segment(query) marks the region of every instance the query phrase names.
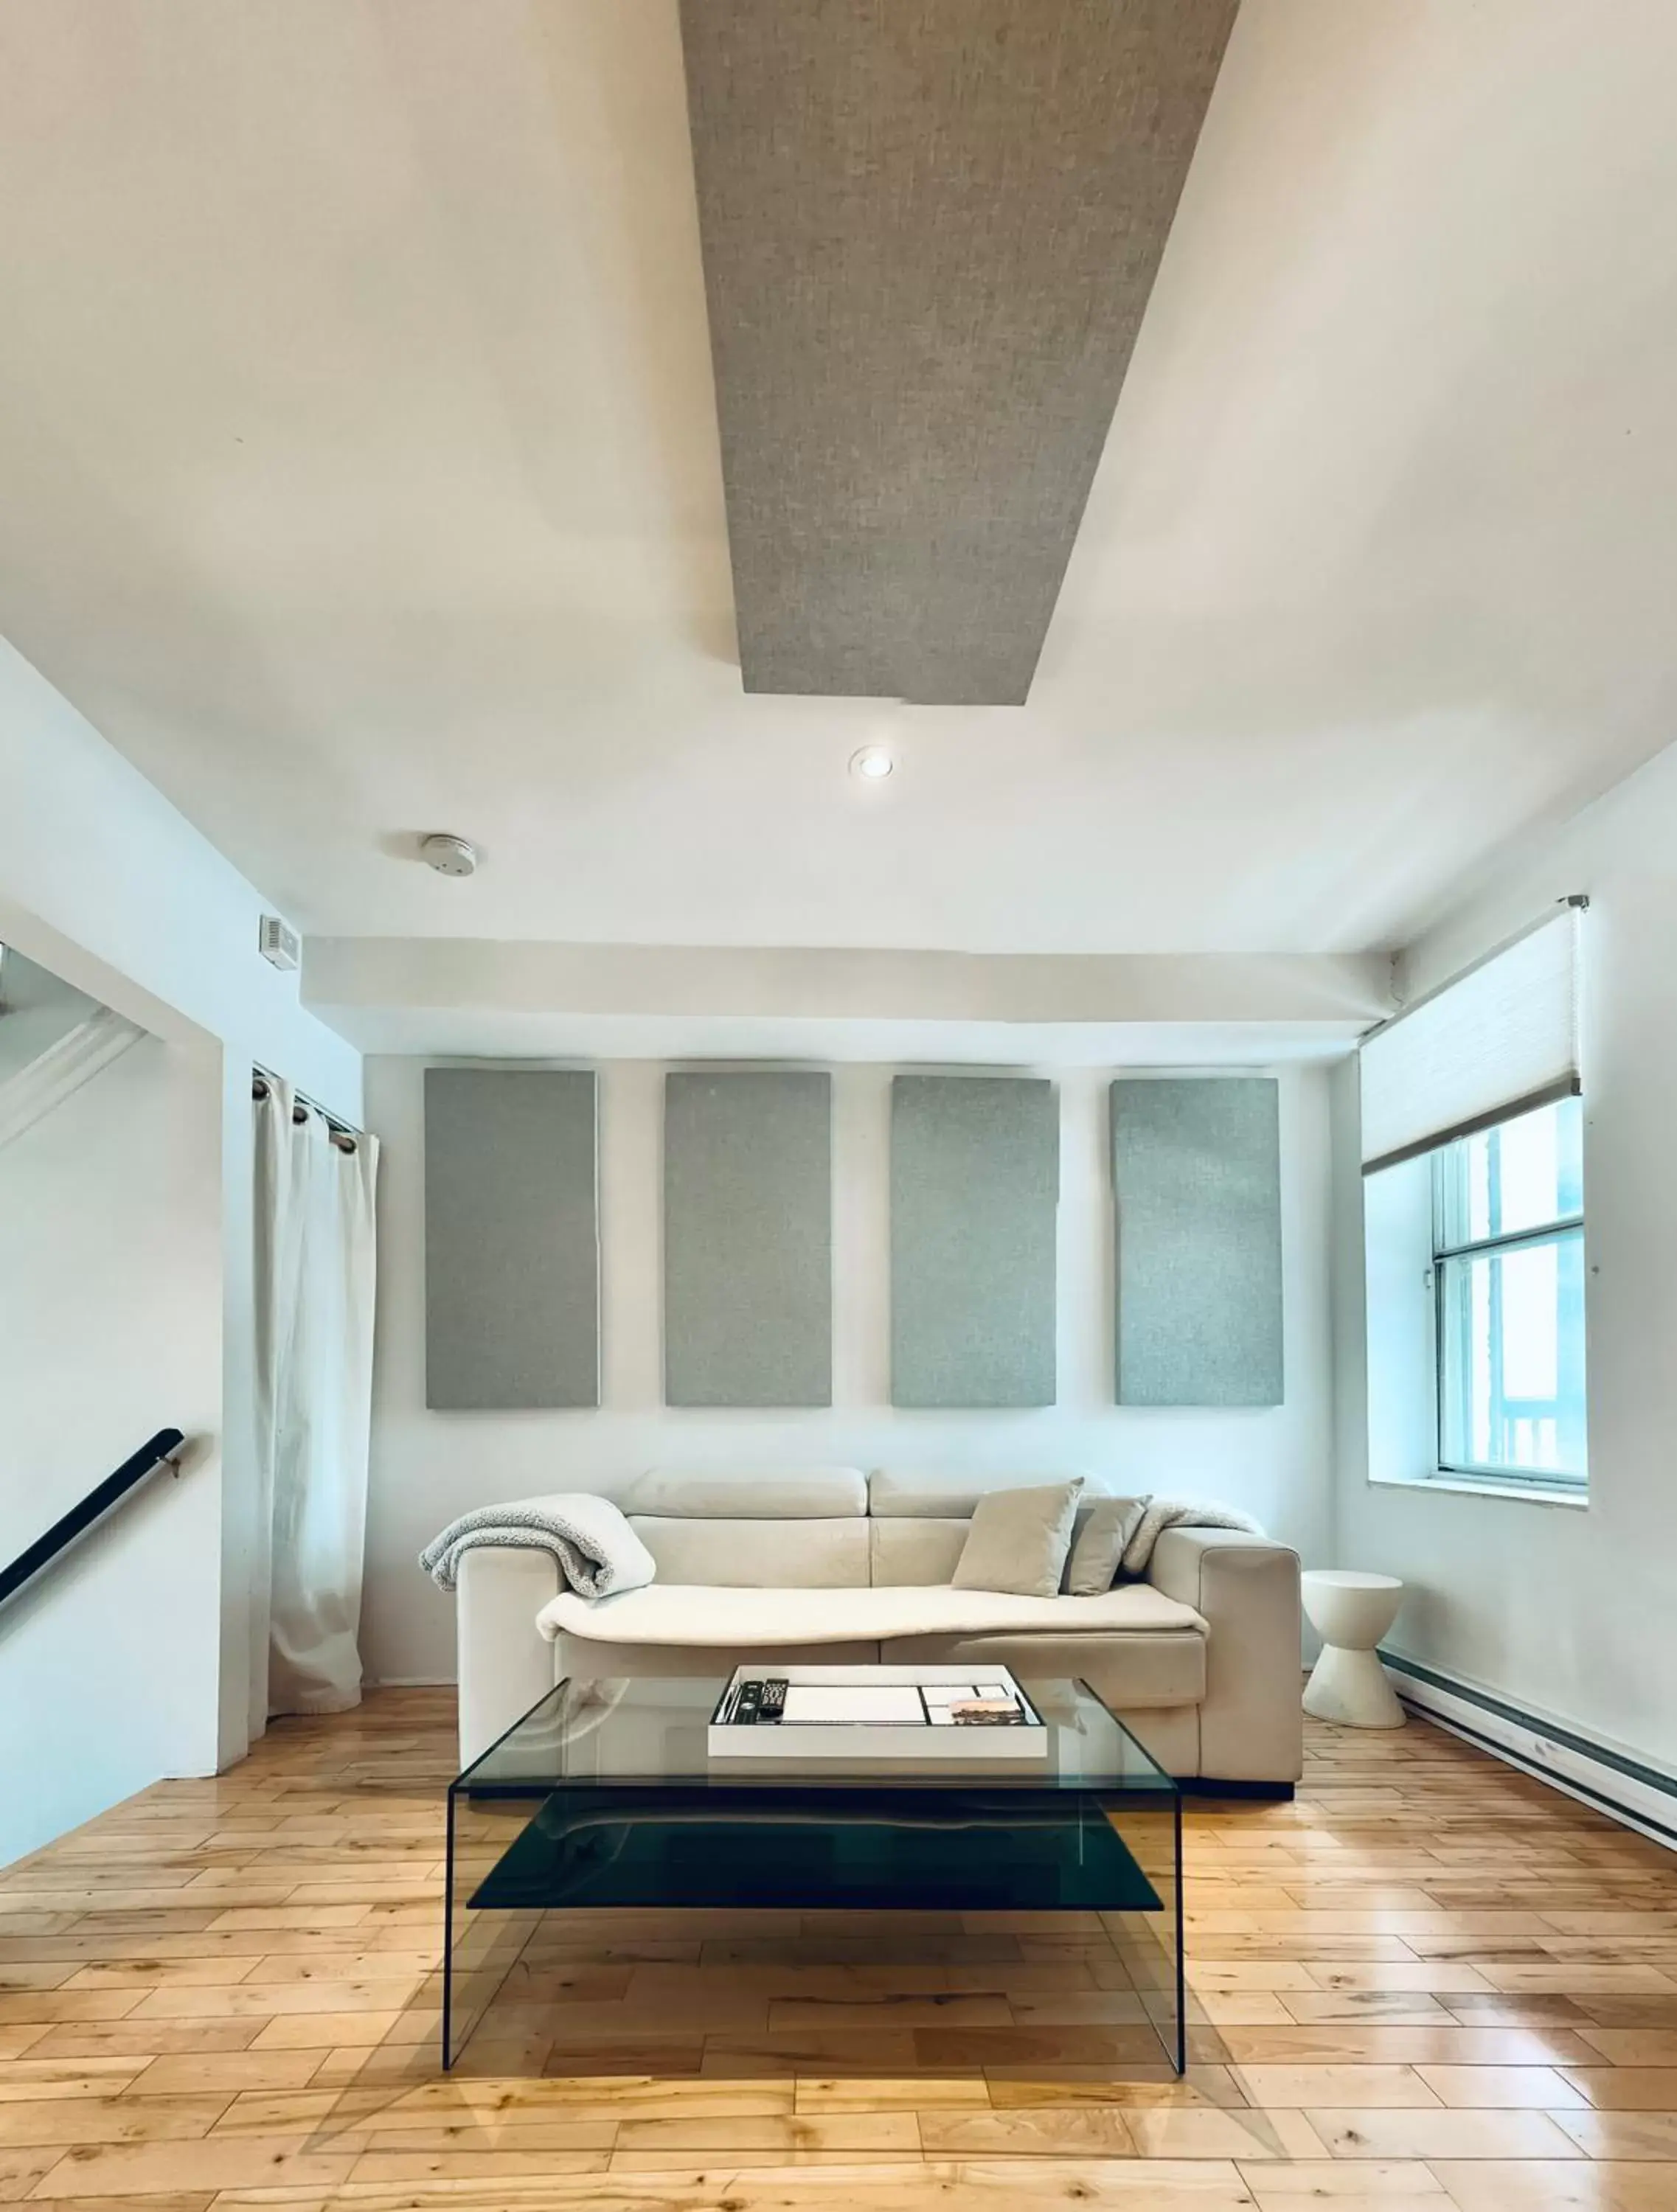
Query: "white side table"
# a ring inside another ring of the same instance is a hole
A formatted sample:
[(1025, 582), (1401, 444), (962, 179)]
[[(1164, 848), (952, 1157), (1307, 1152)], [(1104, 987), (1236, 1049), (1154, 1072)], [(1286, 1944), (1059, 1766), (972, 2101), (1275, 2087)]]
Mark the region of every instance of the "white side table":
[(1385, 1729), (1404, 1726), (1405, 1715), (1376, 1654), (1376, 1647), (1393, 1624), (1403, 1596), (1402, 1581), (1380, 1574), (1324, 1570), (1305, 1571), (1301, 1577), (1303, 1607), (1324, 1644), (1303, 1697), (1305, 1712), (1322, 1719), (1350, 1726)]

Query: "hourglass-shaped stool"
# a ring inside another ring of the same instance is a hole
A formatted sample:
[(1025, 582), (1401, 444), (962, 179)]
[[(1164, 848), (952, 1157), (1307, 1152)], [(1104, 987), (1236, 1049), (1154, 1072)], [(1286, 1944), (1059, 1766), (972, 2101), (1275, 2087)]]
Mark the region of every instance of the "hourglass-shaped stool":
[(1404, 1585), (1398, 1578), (1371, 1573), (1326, 1570), (1305, 1571), (1300, 1579), (1303, 1610), (1323, 1640), (1323, 1647), (1303, 1693), (1303, 1711), (1317, 1718), (1357, 1728), (1394, 1728), (1404, 1725), (1405, 1715), (1376, 1655), (1376, 1647), (1392, 1625), (1402, 1599)]

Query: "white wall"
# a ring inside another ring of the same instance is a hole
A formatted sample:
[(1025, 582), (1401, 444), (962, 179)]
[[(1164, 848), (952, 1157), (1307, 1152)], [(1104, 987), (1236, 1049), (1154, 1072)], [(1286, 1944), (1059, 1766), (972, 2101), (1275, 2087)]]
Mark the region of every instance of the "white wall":
[(98, 1002), (12, 948), (0, 944), (0, 1085), (7, 1082), (97, 1011)]
[[(214, 1455), (191, 1495), (220, 1551), (218, 1662), (197, 1674), (190, 1693), (216, 1717), (191, 1771), (236, 1757), (246, 1748), (251, 1665), (247, 1571), (253, 1535), (253, 1484), (250, 1064), (258, 1059), (352, 1121), (361, 1118), (360, 1054), (300, 1005), (296, 977), (273, 969), (256, 951), (263, 896), (9, 646), (0, 643), (0, 939), (169, 1043), (215, 1103), (209, 1149), (219, 1148), (220, 1340), (201, 1351), (188, 1392)], [(98, 1413), (106, 1366), (124, 1356), (120, 1344), (89, 1338), (78, 1346), (80, 1387), (62, 1407), (64, 1446), (90, 1485), (112, 1469)], [(70, 1683), (34, 1683), (58, 1741), (76, 1741), (106, 1727), (101, 1706)], [(53, 1603), (92, 1645), (109, 1634), (107, 1620), (82, 1588), (53, 1577)], [(0, 1496), (27, 1495), (36, 1478), (32, 1461), (13, 1450), (0, 1424)], [(0, 1642), (0, 1706), (18, 1694), (7, 1646)], [(120, 1603), (137, 1609), (149, 1602), (140, 1583), (124, 1583)], [(179, 1691), (159, 1673), (150, 1692), (159, 1705)]]
[(1354, 1071), (1334, 1079), (1335, 1337), (1340, 1375), (1335, 1542), (1343, 1564), (1402, 1575), (1412, 1589), (1390, 1642), (1394, 1650), (1677, 1773), (1677, 748), (1666, 752), (1491, 881), (1413, 947), (1403, 965), (1412, 994), (1434, 987), (1572, 892), (1586, 891), (1583, 1026), (1590, 1481), (1589, 1509), (1369, 1484)]
[(270, 1062), (334, 1111), (358, 1118), (360, 1054), (300, 1005), (297, 975), (273, 969), (257, 952), (257, 926), (265, 902), (261, 894), (23, 658), (0, 639), (0, 939), (158, 1034), (173, 1037), (186, 1025)]
[(1330, 1392), (1328, 1382), (1327, 1079), (1321, 1066), (1291, 1067), (1280, 1074), (1288, 1398), (1282, 1408), (1229, 1413), (1118, 1409), (1112, 1403), (1112, 1262), (1105, 1107), (1109, 1070), (1034, 1068), (1058, 1079), (1062, 1093), (1059, 1406), (1028, 1413), (902, 1413), (888, 1406), (887, 1151), (890, 1067), (851, 1064), (834, 1069), (835, 1289), (833, 1407), (799, 1413), (667, 1410), (660, 1404), (659, 1238), (662, 1064), (615, 1060), (600, 1068), (604, 1405), (591, 1413), (434, 1413), (423, 1406), (422, 1060), (390, 1057), (367, 1061), (368, 1124), (380, 1135), (380, 1283), (364, 1649), (374, 1680), (453, 1679), (453, 1604), (421, 1576), (414, 1556), (448, 1519), (476, 1504), (558, 1488), (617, 1489), (647, 1467), (717, 1468), (828, 1463), (1018, 1472), (1087, 1468), (1145, 1488), (1243, 1504), (1313, 1560), (1322, 1557), (1328, 1504)]
[(9, 1470), (27, 1475), (0, 1485), (0, 1559), (12, 1558), (161, 1427), (210, 1438), (179, 1480), (158, 1474), (108, 1522), (0, 1611), (0, 1864), (167, 1773), (208, 1772), (216, 1763), (220, 1572), (219, 1456), (212, 1443), (221, 1422), (221, 1175), (218, 1090), (192, 1056), (148, 1036), (0, 1152), (0, 1391)]

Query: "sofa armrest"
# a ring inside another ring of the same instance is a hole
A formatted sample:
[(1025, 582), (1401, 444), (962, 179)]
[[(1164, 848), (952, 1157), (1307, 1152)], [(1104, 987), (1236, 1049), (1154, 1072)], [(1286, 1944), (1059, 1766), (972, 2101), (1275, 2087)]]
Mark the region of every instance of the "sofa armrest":
[(457, 1647), (460, 1765), (464, 1770), (555, 1684), (555, 1650), (535, 1627), (536, 1613), (559, 1591), (559, 1562), (546, 1550), (483, 1545), (468, 1549), (461, 1557), (457, 1588)]
[(1302, 1774), (1303, 1737), (1299, 1559), (1292, 1550), (1261, 1536), (1239, 1531), (1178, 1527), (1160, 1534), (1147, 1577), (1163, 1594), (1195, 1608), (1208, 1623), (1206, 1696), (1200, 1710), (1200, 1776), (1231, 1781), (1291, 1784)]

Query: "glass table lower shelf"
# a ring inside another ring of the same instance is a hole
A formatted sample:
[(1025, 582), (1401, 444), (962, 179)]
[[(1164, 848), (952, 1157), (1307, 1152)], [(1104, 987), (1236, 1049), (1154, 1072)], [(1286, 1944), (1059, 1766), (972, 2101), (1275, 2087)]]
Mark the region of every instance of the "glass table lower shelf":
[[(965, 1915), (1082, 1915), (1079, 1962), (1097, 1951), (1103, 2023), (1131, 2026), (1133, 2043), (1185, 2070), (1180, 1791), (1123, 1726), (1081, 1682), (1030, 1679), (1022, 1683), (1049, 1735), (1043, 1760), (1027, 1765), (939, 1761), (937, 1770), (846, 1771), (831, 1760), (711, 1760), (705, 1729), (725, 1683), (721, 1676), (562, 1681), (449, 1786), (441, 2057), (449, 2069), (512, 1982), (523, 2015), (552, 1983), (552, 1966), (586, 1953), (589, 1929), (612, 1913), (652, 1913), (677, 1933), (682, 1912), (817, 1916), (831, 1959), (834, 1927), (866, 1926), (883, 1962), (904, 1959), (928, 1927), (955, 1929), (943, 1949), (970, 1943)], [(991, 1943), (995, 1992), (1006, 1996), (1008, 1963)]]

